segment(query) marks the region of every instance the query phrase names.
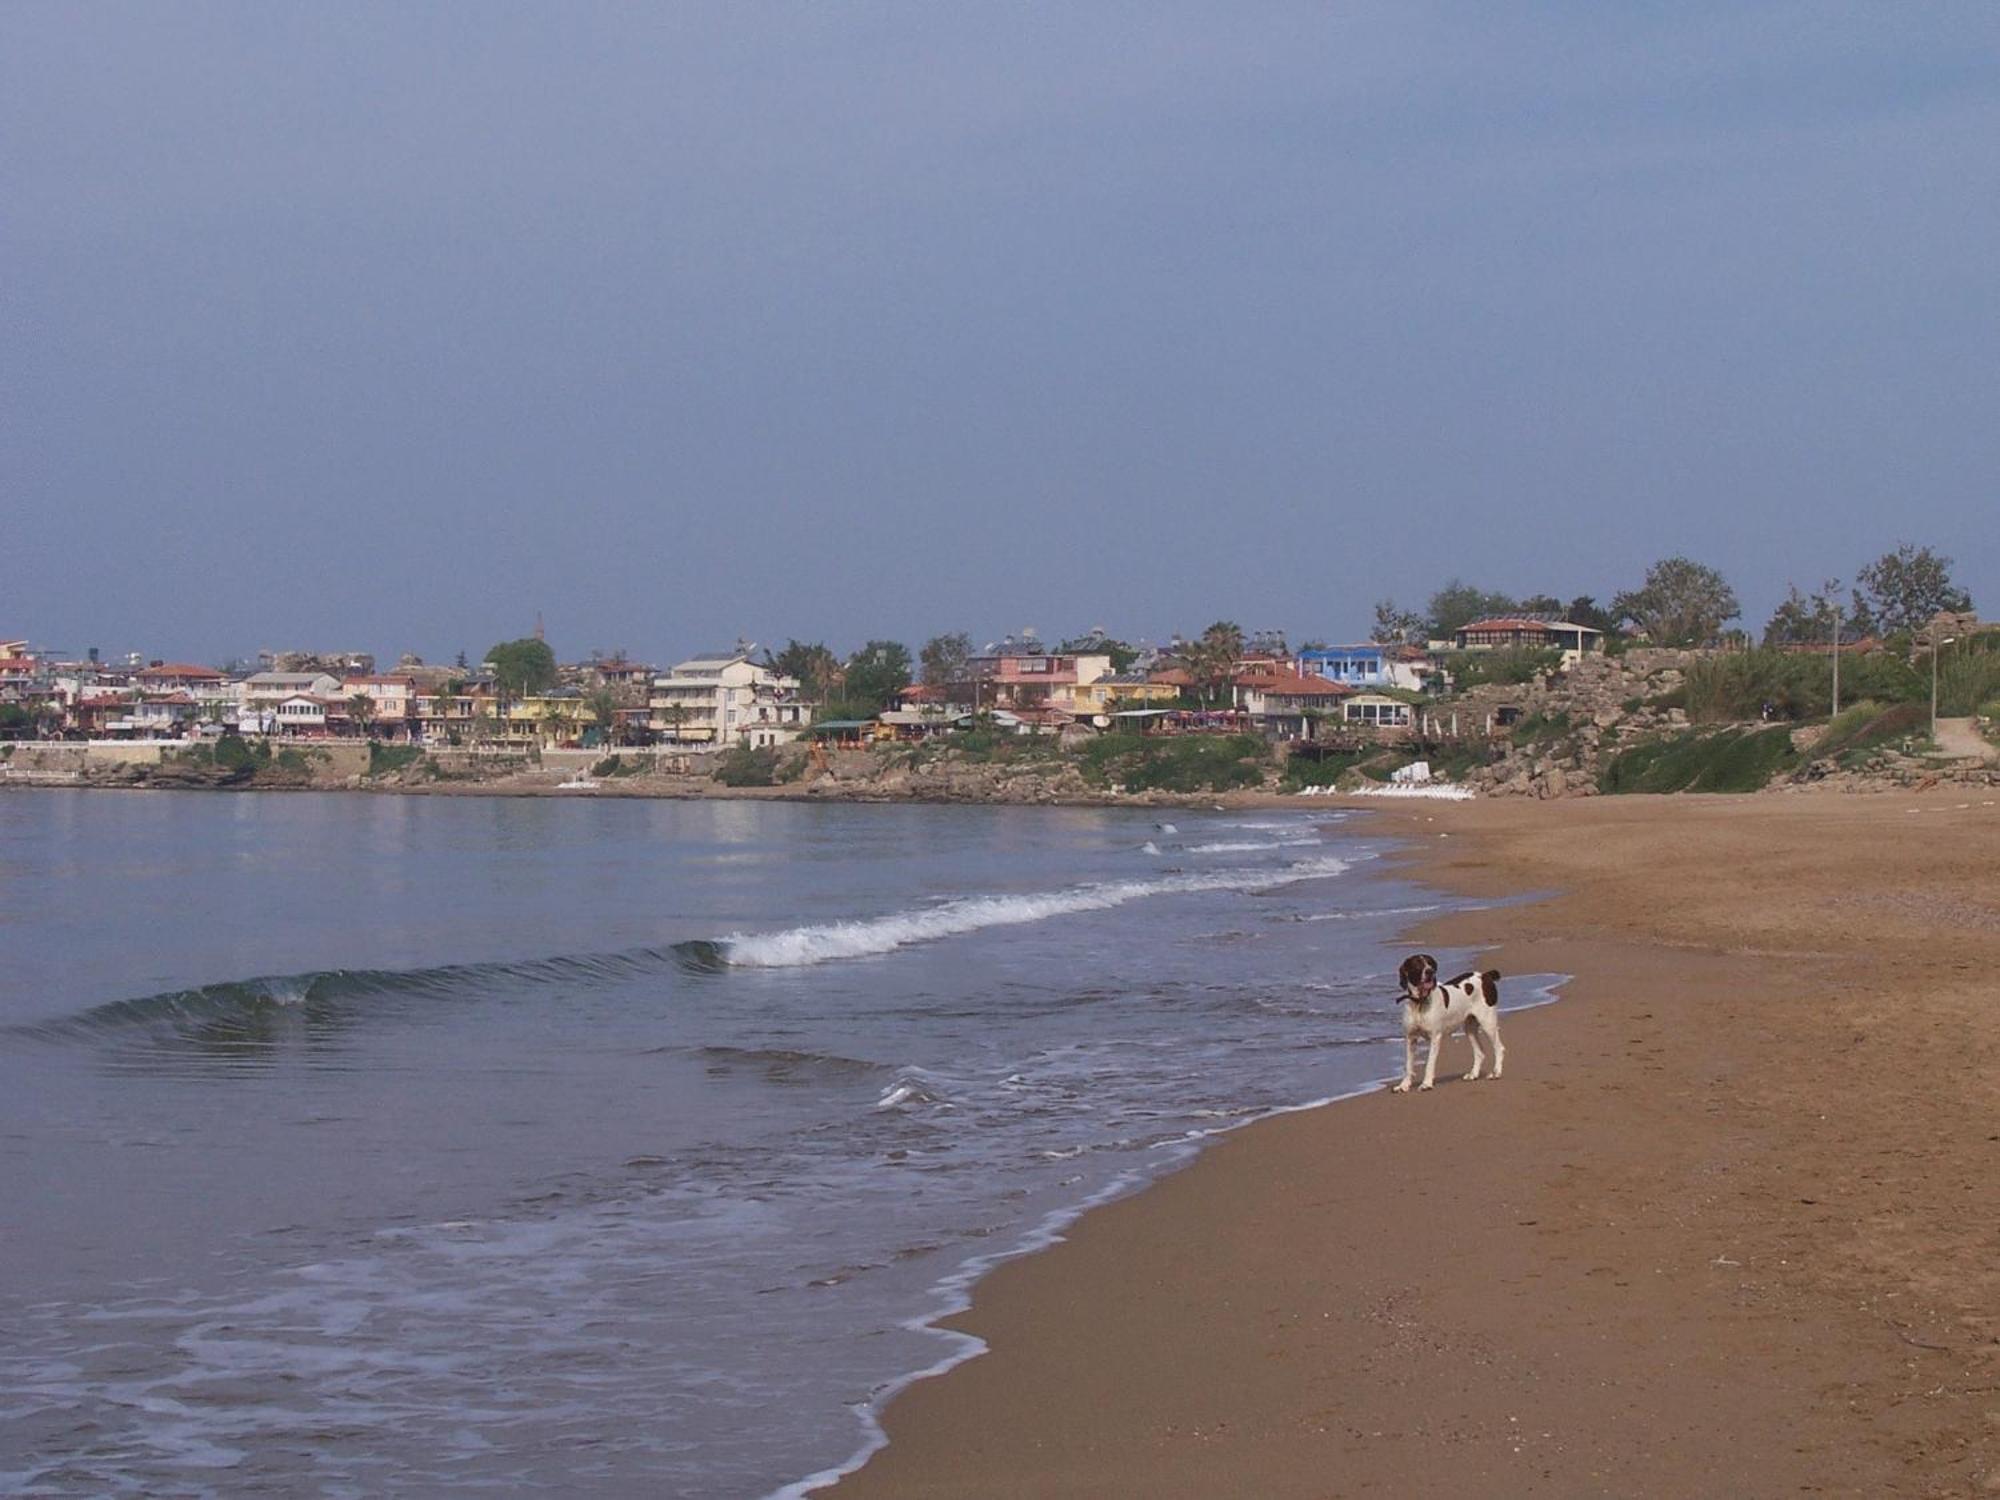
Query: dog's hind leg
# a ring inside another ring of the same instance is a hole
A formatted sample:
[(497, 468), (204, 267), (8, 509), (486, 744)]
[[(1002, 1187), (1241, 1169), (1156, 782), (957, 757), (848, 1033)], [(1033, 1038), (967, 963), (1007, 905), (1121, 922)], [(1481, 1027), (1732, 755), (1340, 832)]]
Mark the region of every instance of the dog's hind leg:
[(1504, 1059), (1504, 1047), (1501, 1042), (1497, 1020), (1497, 1011), (1490, 1010), (1482, 1024), (1492, 1055), (1492, 1067), (1490, 1076), (1494, 1079), (1501, 1078)]
[(1480, 1045), (1480, 1027), (1476, 1021), (1469, 1020), (1464, 1031), (1472, 1050), (1473, 1058), (1471, 1068), (1463, 1075), (1464, 1081), (1476, 1081), (1480, 1078), (1485, 1058)]

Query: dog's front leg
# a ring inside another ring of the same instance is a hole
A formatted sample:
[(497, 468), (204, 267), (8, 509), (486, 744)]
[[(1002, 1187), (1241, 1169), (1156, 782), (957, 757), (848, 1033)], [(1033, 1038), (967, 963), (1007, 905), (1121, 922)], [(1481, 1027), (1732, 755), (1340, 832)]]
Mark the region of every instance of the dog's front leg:
[(1427, 1056), (1424, 1078), (1419, 1091), (1431, 1090), (1434, 1086), (1435, 1074), (1446, 1033), (1442, 1028), (1431, 1034), (1429, 1050)]
[(1413, 1033), (1406, 1031), (1405, 1040), (1405, 1067), (1401, 1081), (1394, 1086), (1393, 1091), (1403, 1093), (1409, 1092), (1414, 1082), (1415, 1070), (1415, 1037)]

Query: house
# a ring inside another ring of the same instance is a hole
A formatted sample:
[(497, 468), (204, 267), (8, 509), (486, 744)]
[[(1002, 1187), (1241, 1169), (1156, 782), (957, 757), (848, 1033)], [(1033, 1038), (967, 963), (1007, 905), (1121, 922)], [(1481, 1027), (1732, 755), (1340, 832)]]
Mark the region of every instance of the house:
[(728, 748), (741, 745), (763, 748), (797, 740), (809, 721), (809, 707), (799, 697), (800, 681), (752, 661), (753, 646), (741, 646), (736, 650), (705, 654), (679, 663), (668, 673), (654, 679), (648, 725), (663, 743)]
[[(420, 720), (418, 705), (426, 695), (415, 678), (407, 675), (360, 675), (343, 678), (336, 695), (347, 700), (350, 716), (355, 718), (354, 729), (371, 737), (389, 740), (405, 740), (417, 737)], [(353, 699), (364, 696), (369, 702), (365, 716), (353, 716)]]
[(1076, 685), (1071, 694), (1074, 711), (1079, 715), (1095, 717), (1129, 709), (1168, 705), (1178, 700), (1182, 686), (1139, 672), (1108, 674), (1093, 681)]
[(1320, 718), (1337, 712), (1343, 700), (1355, 696), (1356, 688), (1315, 675), (1304, 674), (1272, 662), (1259, 661), (1238, 672), (1231, 682), (1232, 703), (1249, 717), (1253, 725), (1264, 734), (1283, 739), (1313, 739)]
[(41, 674), (37, 659), (25, 651), (26, 642), (0, 642), (0, 700), (17, 701), (31, 692)]
[[(289, 700), (304, 697), (331, 700), (341, 692), (341, 679), (326, 673), (300, 673), (265, 671), (253, 675), (236, 684), (237, 724), (241, 732), (261, 734), (294, 732), (278, 709)], [(325, 732), (324, 713), (314, 720), (313, 716), (295, 708), (292, 715), (292, 723), (314, 722), (318, 732)]]
[(997, 646), (990, 646), (968, 660), (977, 708), (1003, 708), (1015, 712), (1026, 709), (1060, 708), (1074, 714), (1080, 711), (1075, 690), (1095, 683), (1111, 674), (1110, 654), (1050, 652), (1031, 639), (1018, 642), (1010, 638)]
[(156, 661), (132, 674), (132, 680), (145, 692), (184, 692), (219, 696), (226, 682), (225, 674), (215, 669), (193, 664)]
[(1294, 660), (1295, 669), (1302, 675), (1316, 676), (1360, 690), (1391, 687), (1420, 691), (1426, 687), (1433, 669), (1424, 650), (1395, 643), (1371, 642), (1354, 645), (1336, 645), (1302, 649)]
[(581, 746), (586, 729), (596, 724), (596, 714), (577, 694), (554, 693), (512, 700), (507, 706), (502, 731), (503, 741), (513, 745), (555, 748)]
[(198, 717), (198, 705), (192, 696), (183, 692), (142, 696), (130, 694), (92, 698), (79, 702), (73, 711), (74, 722), (94, 737), (150, 739), (181, 738)]
[(270, 728), (263, 731), (304, 738), (328, 738), (338, 726), (343, 728), (350, 722), (344, 700), (329, 696), (302, 692), (292, 694), (269, 704), (268, 708), (258, 710), (259, 718), (269, 723)]
[(1359, 692), (1348, 698), (1341, 704), (1341, 717), (1345, 723), (1382, 727), (1409, 728), (1413, 721), (1413, 712), (1409, 704), (1381, 693)]
[(1563, 653), (1565, 666), (1572, 665), (1583, 656), (1603, 652), (1605, 633), (1596, 628), (1571, 622), (1523, 615), (1509, 615), (1484, 618), (1470, 622), (1456, 631), (1455, 646), (1460, 651), (1491, 650), (1557, 650)]
[(418, 682), (412, 709), (415, 740), (434, 745), (457, 744), (494, 739), (502, 732), (498, 700), (489, 683), (454, 679), (448, 681)]
[(951, 718), (974, 713), (973, 694), (970, 684), (932, 685), (918, 682), (909, 684), (896, 694), (893, 701), (896, 708), (908, 712), (946, 718)]

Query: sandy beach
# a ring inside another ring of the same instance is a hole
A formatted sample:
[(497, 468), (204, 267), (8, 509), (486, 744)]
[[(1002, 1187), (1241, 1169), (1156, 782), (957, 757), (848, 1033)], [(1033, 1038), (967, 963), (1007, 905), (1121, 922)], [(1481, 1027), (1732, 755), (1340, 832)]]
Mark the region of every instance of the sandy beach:
[(907, 1390), (886, 1413), (890, 1444), (834, 1491), (846, 1497), (1517, 1495), (1969, 1495), (2000, 1492), (2000, 894), (2000, 806), (1962, 795), (1583, 800), (1390, 806), (1374, 815), (1407, 837), (1428, 881), (1475, 896), (1556, 893), (1538, 901), (1462, 913), (1412, 934), (1412, 943), (1478, 945), (1502, 971), (1573, 973), (1561, 1003), (1511, 1018), (1503, 1082), (1459, 1083), (1470, 1052), (1454, 1040), (1432, 1095), (1373, 1094), (1236, 1131), (1178, 1175), (1087, 1215), (1055, 1249), (1001, 1266), (957, 1325), (990, 1342), (990, 1353)]

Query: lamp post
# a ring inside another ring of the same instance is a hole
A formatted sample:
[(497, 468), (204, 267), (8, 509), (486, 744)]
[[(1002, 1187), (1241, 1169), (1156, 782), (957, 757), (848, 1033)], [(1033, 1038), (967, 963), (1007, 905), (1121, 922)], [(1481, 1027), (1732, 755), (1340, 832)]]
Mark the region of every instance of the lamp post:
[(1832, 670), (1831, 715), (1836, 718), (1840, 713), (1839, 701), (1840, 671), (1840, 624), (1841, 618), (1839, 606), (1835, 604), (1832, 611)]
[(1931, 739), (1935, 744), (1937, 736), (1938, 702), (1938, 652), (1941, 645), (1954, 643), (1956, 636), (1950, 636), (1939, 638), (1933, 635), (1931, 642), (1932, 670), (1930, 731)]

